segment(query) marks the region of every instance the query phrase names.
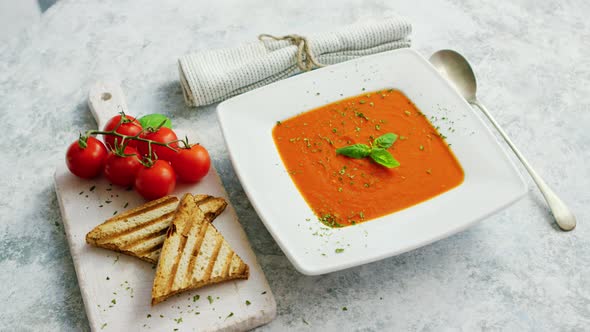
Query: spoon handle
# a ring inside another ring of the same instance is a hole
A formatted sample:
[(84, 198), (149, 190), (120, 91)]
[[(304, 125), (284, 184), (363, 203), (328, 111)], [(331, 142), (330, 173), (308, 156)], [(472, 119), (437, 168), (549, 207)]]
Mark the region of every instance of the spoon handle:
[(534, 170), (525, 158), (515, 146), (500, 126), (484, 106), (477, 100), (473, 100), (469, 102), (478, 107), (486, 116), (502, 136), (506, 142), (520, 160), (533, 179), (534, 181), (545, 198), (555, 218), (557, 224), (563, 231), (570, 231), (576, 227), (576, 218), (566, 205)]

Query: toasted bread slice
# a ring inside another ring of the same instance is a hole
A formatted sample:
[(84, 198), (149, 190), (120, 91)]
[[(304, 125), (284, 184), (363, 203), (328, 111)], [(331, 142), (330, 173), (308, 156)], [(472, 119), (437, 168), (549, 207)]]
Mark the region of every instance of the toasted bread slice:
[(224, 238), (211, 223), (206, 221), (206, 216), (198, 207), (192, 195), (186, 194), (181, 200), (173, 219), (172, 224), (168, 230), (156, 271), (156, 275), (152, 290), (152, 305), (162, 302), (169, 297), (182, 291), (199, 288), (207, 285), (235, 279), (247, 279), (249, 275), (249, 267), (232, 249)]
[[(173, 196), (168, 196), (152, 201), (113, 217), (96, 227), (86, 235), (86, 242), (89, 244), (127, 254), (155, 264), (158, 260), (163, 243), (166, 236), (166, 232), (171, 224), (179, 199)], [(202, 210), (206, 220), (210, 222), (223, 212), (228, 203), (222, 198), (218, 198), (206, 195), (196, 195), (194, 199), (198, 208)]]

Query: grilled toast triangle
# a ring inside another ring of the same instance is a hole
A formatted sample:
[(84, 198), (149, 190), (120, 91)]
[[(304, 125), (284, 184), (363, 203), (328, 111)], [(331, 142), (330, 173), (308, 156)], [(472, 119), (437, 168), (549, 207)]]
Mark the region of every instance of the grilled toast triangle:
[(192, 195), (186, 194), (181, 200), (166, 236), (156, 271), (156, 274), (152, 290), (152, 305), (162, 302), (169, 297), (182, 291), (199, 288), (207, 285), (235, 279), (247, 279), (249, 275), (249, 267), (233, 250), (222, 236), (212, 224), (206, 221), (206, 216), (198, 207)]
[[(94, 228), (86, 236), (86, 242), (91, 245), (112, 250), (136, 257), (151, 263), (157, 263), (167, 230), (170, 226), (179, 201), (175, 196), (167, 196), (156, 200), (148, 202), (140, 206), (117, 215)], [(227, 204), (224, 199), (207, 195), (194, 195), (195, 203), (205, 216), (206, 221), (210, 222), (223, 212)]]

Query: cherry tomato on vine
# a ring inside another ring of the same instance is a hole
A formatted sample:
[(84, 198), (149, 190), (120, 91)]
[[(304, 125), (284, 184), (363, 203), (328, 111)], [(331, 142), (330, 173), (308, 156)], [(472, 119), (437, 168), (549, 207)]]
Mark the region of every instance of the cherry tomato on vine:
[(189, 183), (194, 183), (200, 180), (208, 173), (211, 163), (209, 153), (203, 146), (196, 144), (187, 149), (188, 148), (179, 148), (177, 154), (172, 162), (173, 167), (180, 180)]
[(114, 184), (122, 186), (128, 186), (133, 184), (137, 173), (142, 166), (139, 159), (139, 153), (135, 148), (127, 146), (123, 151), (123, 157), (114, 152), (110, 152), (106, 160), (104, 172), (107, 179)]
[(66, 155), (66, 163), (69, 170), (74, 174), (82, 178), (86, 178), (87, 179), (96, 177), (102, 172), (107, 154), (107, 150), (103, 143), (94, 137), (88, 137), (85, 143), (78, 141), (71, 144), (68, 149)]
[(173, 167), (166, 161), (157, 159), (151, 167), (143, 166), (137, 173), (135, 181), (135, 187), (138, 193), (142, 195), (145, 199), (152, 200), (160, 198), (169, 194), (174, 190), (176, 183), (176, 177)]
[[(158, 142), (163, 143), (167, 143), (172, 142), (177, 140), (177, 136), (172, 129), (166, 127), (162, 127), (154, 132), (147, 132), (141, 135), (142, 138), (149, 139)], [(149, 156), (153, 159), (159, 159), (168, 161), (172, 161), (177, 153), (165, 146), (163, 146), (152, 144), (152, 154), (156, 155)], [(141, 155), (147, 156), (149, 152), (148, 143), (139, 141), (137, 147)], [(178, 144), (175, 142), (170, 144), (170, 146), (176, 149), (178, 148)]]
[[(134, 136), (138, 134), (142, 131), (142, 127), (140, 123), (133, 117), (128, 115), (124, 115), (123, 123), (117, 128), (116, 132), (125, 135), (130, 136)], [(117, 115), (110, 119), (104, 127), (104, 131), (110, 131), (114, 129), (119, 123), (121, 121), (122, 115)], [(115, 138), (120, 145), (122, 138), (111, 135), (104, 135), (104, 141), (109, 149), (115, 149)], [(138, 141), (131, 140), (127, 146), (136, 147)]]

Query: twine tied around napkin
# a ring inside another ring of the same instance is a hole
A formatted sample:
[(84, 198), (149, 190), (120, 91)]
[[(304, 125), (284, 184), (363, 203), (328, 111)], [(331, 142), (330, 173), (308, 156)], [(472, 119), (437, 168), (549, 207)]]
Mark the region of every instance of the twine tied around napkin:
[(299, 73), (360, 57), (410, 46), (411, 24), (401, 17), (392, 18), (356, 24), (340, 29), (336, 32), (311, 34), (307, 36), (289, 35), (278, 37), (264, 34), (259, 36), (259, 41), (228, 48), (201, 51), (181, 57), (179, 61), (180, 81), (185, 101), (190, 106), (201, 106), (211, 104)]
[(276, 37), (272, 35), (266, 34), (262, 34), (257, 38), (261, 41), (264, 41), (264, 39), (269, 38), (277, 41), (281, 40), (285, 40), (289, 41), (298, 47), (297, 55), (296, 59), (298, 68), (303, 71), (308, 71), (314, 69), (314, 67), (324, 67), (324, 65), (317, 62), (309, 46), (309, 43), (305, 37), (294, 34), (280, 37)]

